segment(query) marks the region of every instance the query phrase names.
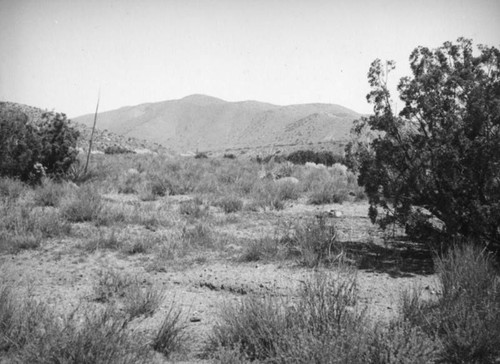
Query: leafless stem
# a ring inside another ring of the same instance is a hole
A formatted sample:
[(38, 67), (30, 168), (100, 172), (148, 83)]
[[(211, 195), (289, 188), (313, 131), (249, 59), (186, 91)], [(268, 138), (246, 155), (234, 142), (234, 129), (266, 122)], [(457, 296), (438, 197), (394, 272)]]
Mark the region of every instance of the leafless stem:
[(98, 109), (99, 105), (100, 97), (100, 87), (98, 93), (98, 97), (94, 119), (93, 126), (89, 142), (89, 147), (87, 155), (86, 163), (85, 165), (84, 172), (86, 175), (90, 157), (92, 146), (93, 138), (95, 130), (97, 118)]

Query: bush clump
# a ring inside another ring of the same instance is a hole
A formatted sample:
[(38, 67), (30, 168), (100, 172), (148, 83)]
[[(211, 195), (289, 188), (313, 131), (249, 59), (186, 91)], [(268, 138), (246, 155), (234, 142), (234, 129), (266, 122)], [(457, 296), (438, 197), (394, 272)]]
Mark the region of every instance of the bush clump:
[(439, 276), (441, 293), (439, 299), (435, 302), (427, 302), (422, 300), (417, 292), (407, 293), (403, 296), (402, 305), (402, 315), (404, 320), (410, 322), (412, 326), (419, 328), (430, 337), (437, 337), (442, 348), (439, 352), (439, 362), (452, 363), (496, 363), (500, 357), (500, 283), (497, 272), (494, 267), (492, 256), (470, 242), (453, 248), (445, 256), (436, 258), (435, 263)]
[(45, 176), (50, 176), (59, 178), (64, 176), (77, 158), (76, 144), (79, 134), (77, 130), (71, 126), (65, 114), (49, 112), (42, 114), (42, 118), (36, 123), (30, 122), (27, 115), (20, 111), (7, 108), (0, 104), (0, 176), (12, 177), (35, 183)]
[(334, 154), (333, 152), (325, 151), (316, 152), (311, 150), (300, 150), (288, 154), (285, 158), (286, 160), (295, 164), (299, 164), (303, 165), (308, 162), (310, 162), (318, 164), (322, 164), (326, 166), (330, 166), (336, 163), (345, 164), (345, 160), (342, 155)]
[(105, 154), (113, 155), (114, 154), (135, 154), (136, 152), (134, 151), (118, 145), (112, 145), (114, 146), (109, 146), (105, 148), (104, 153)]

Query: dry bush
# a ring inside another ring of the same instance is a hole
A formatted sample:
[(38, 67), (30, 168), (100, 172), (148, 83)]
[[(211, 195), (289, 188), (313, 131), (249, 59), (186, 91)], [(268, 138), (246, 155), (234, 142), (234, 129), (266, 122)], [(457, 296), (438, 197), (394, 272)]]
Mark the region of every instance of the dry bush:
[(353, 308), (355, 301), (355, 277), (348, 273), (336, 275), (315, 275), (299, 293), (297, 302), (268, 296), (263, 298), (251, 296), (243, 300), (241, 304), (236, 304), (224, 307), (220, 314), (220, 323), (214, 327), (207, 348), (208, 355), (220, 356), (221, 348), (225, 348), (229, 351), (239, 350), (240, 355), (232, 354), (240, 360), (258, 361), (278, 363), (306, 363), (361, 362), (367, 346), (366, 321), (363, 313), (356, 312)]
[(187, 225), (183, 226), (182, 230), (181, 237), (185, 244), (190, 247), (201, 247), (210, 248), (214, 246), (215, 240), (213, 232), (209, 224), (205, 222), (198, 222), (193, 225)]
[(221, 207), (224, 212), (227, 213), (232, 213), (237, 212), (242, 210), (243, 206), (243, 201), (239, 198), (233, 195), (229, 195), (219, 198), (215, 203), (215, 205)]
[(86, 240), (84, 244), (80, 247), (84, 250), (89, 252), (93, 252), (101, 250), (117, 250), (123, 245), (118, 239), (116, 235), (116, 231), (112, 230), (107, 236), (103, 231), (99, 231), (99, 236), (96, 238)]
[(80, 188), (67, 198), (61, 202), (61, 213), (69, 222), (76, 222), (97, 221), (103, 208), (103, 202), (100, 194), (95, 186), (87, 184)]
[(327, 216), (319, 215), (321, 216), (308, 219), (285, 222), (278, 230), (277, 235), (278, 244), (285, 248), (287, 257), (297, 259), (302, 264), (308, 267), (315, 267), (323, 263), (339, 263), (343, 254), (343, 245), (337, 241), (336, 228), (332, 221)]
[(92, 306), (81, 305), (74, 311), (65, 316), (58, 315), (45, 304), (35, 301), (28, 292), (27, 297), (15, 296), (10, 288), (3, 286), (0, 290), (0, 361), (20, 363), (126, 363), (150, 363), (152, 359), (151, 351), (142, 338), (130, 332), (127, 327), (128, 319), (111, 307), (100, 310)]
[(16, 200), (27, 191), (26, 185), (22, 182), (16, 179), (5, 177), (0, 177), (0, 200)]
[(204, 205), (202, 200), (199, 198), (194, 198), (194, 199), (186, 201), (181, 202), (179, 206), (179, 213), (182, 215), (187, 217), (191, 219), (201, 219), (209, 217), (209, 211), (208, 206)]
[(185, 346), (188, 336), (186, 331), (187, 325), (184, 319), (183, 319), (181, 310), (177, 308), (172, 304), (167, 311), (158, 331), (152, 341), (152, 348), (166, 357), (169, 358), (173, 353), (181, 351)]
[(245, 243), (245, 249), (242, 255), (238, 259), (238, 261), (243, 262), (248, 262), (264, 260), (274, 258), (279, 254), (280, 250), (280, 246), (277, 240), (271, 237), (265, 237), (253, 240)]
[(42, 178), (40, 185), (36, 186), (34, 192), (34, 199), (35, 205), (39, 206), (43, 206), (58, 207), (61, 200), (65, 191), (65, 187), (62, 183), (58, 183), (53, 180), (49, 178)]
[(497, 272), (493, 265), (493, 259), (483, 250), (469, 241), (466, 245), (453, 247), (445, 256), (436, 258), (435, 265), (438, 271), (442, 294), (436, 302), (426, 302), (422, 300), (417, 292), (403, 295), (402, 308), (402, 317), (416, 327), (420, 327), (429, 337), (436, 337), (441, 347), (438, 355), (440, 362), (455, 363), (493, 363), (500, 358), (500, 283)]
[(70, 224), (62, 218), (56, 209), (48, 207), (46, 208), (34, 207), (31, 203), (22, 201), (10, 201), (2, 200), (0, 203), (0, 251), (5, 251), (15, 253), (24, 249), (35, 249), (39, 247), (43, 239), (62, 236), (70, 233)]

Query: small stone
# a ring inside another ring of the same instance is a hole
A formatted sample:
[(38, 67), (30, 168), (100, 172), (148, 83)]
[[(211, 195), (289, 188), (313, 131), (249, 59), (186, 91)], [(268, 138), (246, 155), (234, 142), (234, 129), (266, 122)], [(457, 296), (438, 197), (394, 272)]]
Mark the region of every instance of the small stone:
[(190, 322), (200, 322), (201, 320), (201, 318), (197, 317), (191, 317), (190, 320)]

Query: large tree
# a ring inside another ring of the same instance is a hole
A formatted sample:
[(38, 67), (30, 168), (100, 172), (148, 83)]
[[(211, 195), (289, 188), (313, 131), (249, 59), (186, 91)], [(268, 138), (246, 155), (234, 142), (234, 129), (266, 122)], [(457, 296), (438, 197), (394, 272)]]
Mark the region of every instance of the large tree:
[(357, 160), (359, 171), (359, 183), (364, 186), (369, 199), (371, 220), (385, 226), (394, 222), (415, 227), (411, 232), (422, 232), (422, 226), (433, 227), (438, 220), (442, 225), (441, 233), (448, 237), (463, 236), (482, 240), (496, 248), (500, 245), (500, 53), (497, 48), (480, 45), (476, 52), (471, 40), (461, 38), (455, 43), (447, 42), (437, 49), (418, 47), (410, 54), (411, 77), (401, 78), (398, 88), (400, 98), (404, 103), (404, 108), (396, 115), (387, 82), (387, 76), (396, 65), (391, 61), (384, 63), (377, 59), (371, 65), (368, 78), (372, 90), (367, 96), (368, 101), (373, 104), (374, 114), (358, 121), (354, 131), (359, 135), (368, 129), (374, 136), (367, 142), (351, 143), (347, 152)]

